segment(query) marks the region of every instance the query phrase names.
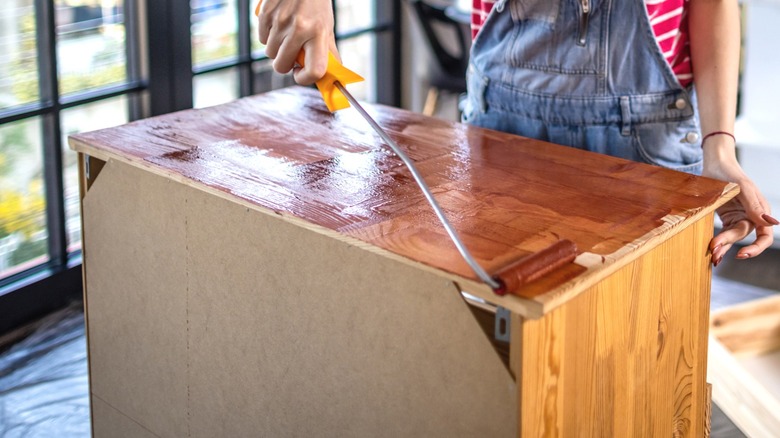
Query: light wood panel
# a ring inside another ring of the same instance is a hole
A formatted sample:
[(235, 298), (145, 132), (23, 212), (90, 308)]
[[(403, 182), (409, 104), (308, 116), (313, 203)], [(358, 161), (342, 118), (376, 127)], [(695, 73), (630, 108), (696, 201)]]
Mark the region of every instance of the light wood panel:
[(711, 320), (711, 334), (733, 354), (737, 356), (756, 355), (769, 352), (780, 348), (780, 295), (749, 301), (743, 304), (725, 308), (713, 313)]
[(711, 236), (712, 220), (703, 220), (681, 232), (568, 303), (539, 319), (523, 321), (520, 366), (520, 417), (523, 437), (675, 436), (698, 437), (704, 435), (707, 401), (705, 376), (706, 372), (707, 330), (710, 271), (703, 249)]
[(780, 360), (766, 363), (768, 368), (762, 373), (756, 373), (748, 371), (738, 358), (729, 353), (728, 349), (714, 337), (709, 338), (708, 380), (713, 384), (713, 400), (737, 427), (749, 437), (774, 437), (780, 429), (780, 391), (768, 389), (774, 387), (780, 387), (780, 376), (777, 372)]
[(715, 384), (714, 399), (734, 423), (749, 436), (770, 436), (780, 429), (780, 344), (780, 296), (771, 296), (720, 309), (711, 316), (710, 340), (709, 379)]

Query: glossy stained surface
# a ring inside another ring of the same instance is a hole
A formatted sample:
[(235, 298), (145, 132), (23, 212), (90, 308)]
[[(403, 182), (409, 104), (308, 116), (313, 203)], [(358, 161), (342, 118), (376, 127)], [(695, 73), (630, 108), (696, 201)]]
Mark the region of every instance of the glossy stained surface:
[[(225, 105), (170, 114), (104, 130), (72, 136), (74, 148), (102, 159), (116, 158), (205, 185), (286, 216), (293, 216), (462, 277), (477, 279), (463, 261), (406, 168), (353, 109), (329, 113), (316, 90), (295, 87), (239, 100)], [(560, 239), (571, 239), (581, 251), (608, 256), (664, 224), (666, 215), (688, 217), (719, 200), (727, 183), (437, 119), (389, 107), (366, 105), (367, 110), (415, 163), (464, 242), (483, 267), (491, 273)], [(559, 274), (561, 282), (576, 276), (585, 269), (573, 265)]]

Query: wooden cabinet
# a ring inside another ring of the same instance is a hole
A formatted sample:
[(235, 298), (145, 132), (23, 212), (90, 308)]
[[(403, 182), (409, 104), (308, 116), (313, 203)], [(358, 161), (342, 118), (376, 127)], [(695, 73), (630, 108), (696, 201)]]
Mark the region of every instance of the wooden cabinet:
[[(715, 208), (737, 194), (735, 185), (378, 106), (367, 109), (412, 157), (468, 248), (489, 272), (564, 238), (574, 241), (581, 250), (575, 262), (523, 287), (516, 295), (499, 296), (477, 280), (457, 252), (404, 167), (351, 108), (330, 115), (314, 90), (292, 88), (247, 98), (221, 106), (166, 115), (71, 137), (71, 146), (84, 157), (83, 200), (85, 290), (94, 435), (163, 436), (701, 436), (705, 433), (707, 348), (710, 270), (708, 249)], [(504, 336), (495, 339), (496, 312)]]

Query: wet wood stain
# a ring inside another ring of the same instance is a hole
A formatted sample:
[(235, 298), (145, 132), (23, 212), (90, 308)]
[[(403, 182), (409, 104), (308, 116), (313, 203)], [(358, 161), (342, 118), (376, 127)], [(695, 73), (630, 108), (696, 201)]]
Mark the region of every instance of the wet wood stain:
[[(463, 261), (402, 162), (385, 147), (363, 119), (352, 108), (330, 114), (315, 90), (296, 87), (242, 99), (212, 108), (185, 111), (134, 122), (126, 125), (72, 136), (76, 144), (90, 145), (85, 152), (99, 151), (102, 156), (121, 158), (208, 186), (281, 214), (294, 216), (470, 280), (477, 278)], [(579, 250), (607, 256), (662, 225), (668, 215), (690, 216), (719, 199), (727, 183), (433, 118), (385, 106), (366, 105), (366, 109), (413, 159), (451, 221), (474, 256), (491, 273), (562, 238), (575, 242)], [(565, 282), (585, 269), (572, 266), (553, 276)]]

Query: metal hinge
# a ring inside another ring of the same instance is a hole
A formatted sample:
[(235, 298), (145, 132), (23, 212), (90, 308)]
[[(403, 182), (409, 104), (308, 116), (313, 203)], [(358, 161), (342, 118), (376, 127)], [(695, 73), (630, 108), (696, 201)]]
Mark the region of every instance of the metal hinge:
[(86, 180), (90, 181), (90, 159), (89, 155), (85, 154), (83, 154), (84, 164), (85, 176)]
[(498, 341), (509, 343), (511, 338), (511, 312), (507, 309), (499, 306), (496, 310), (495, 319), (495, 329), (494, 338)]

